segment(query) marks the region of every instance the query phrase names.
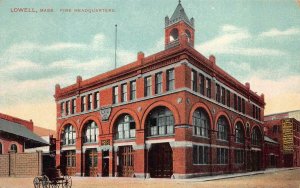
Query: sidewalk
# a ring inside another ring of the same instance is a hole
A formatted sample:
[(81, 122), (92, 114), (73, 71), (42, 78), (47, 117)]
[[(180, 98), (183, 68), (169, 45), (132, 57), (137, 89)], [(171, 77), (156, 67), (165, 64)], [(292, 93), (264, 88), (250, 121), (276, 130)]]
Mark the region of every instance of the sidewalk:
[(182, 182), (205, 182), (209, 181), (226, 179), (233, 178), (256, 175), (263, 174), (276, 173), (274, 172), (293, 170), (300, 169), (300, 167), (293, 167), (289, 168), (272, 168), (264, 170), (258, 171), (248, 172), (229, 174), (224, 174), (212, 176), (206, 176), (198, 177), (183, 179), (160, 178), (149, 178), (143, 179), (145, 178), (141, 178), (121, 177), (123, 178), (117, 177), (73, 177), (71, 178), (79, 180), (94, 179), (98, 179), (109, 180), (118, 179), (118, 181), (159, 181), (161, 180), (165, 181)]
[(272, 168), (264, 170), (259, 171), (247, 172), (243, 173), (225, 174), (213, 176), (197, 177), (189, 179), (182, 179), (180, 180), (186, 181), (201, 182), (217, 180), (233, 178), (241, 177), (246, 176), (250, 176), (262, 174), (274, 173), (275, 172), (291, 170), (299, 169), (299, 167), (292, 167), (290, 168)]

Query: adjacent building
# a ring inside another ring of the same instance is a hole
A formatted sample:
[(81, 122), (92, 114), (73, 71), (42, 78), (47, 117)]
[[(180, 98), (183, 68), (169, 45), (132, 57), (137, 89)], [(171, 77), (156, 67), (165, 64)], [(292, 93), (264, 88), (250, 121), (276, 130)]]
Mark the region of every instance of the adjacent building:
[(264, 121), (268, 121), (281, 119), (288, 118), (293, 118), (297, 120), (298, 121), (300, 121), (300, 110), (293, 110), (295, 111), (291, 111), (278, 113), (271, 114), (264, 116)]
[[(31, 150), (32, 148), (43, 147), (47, 147), (49, 144), (39, 136), (34, 133), (35, 126), (31, 120), (29, 121), (8, 115), (0, 113), (0, 173), (0, 177), (6, 176), (17, 177), (31, 177), (38, 176), (42, 175), (42, 170), (44, 169), (43, 162), (44, 157), (42, 151), (38, 150), (34, 150), (33, 152), (27, 153), (27, 150)], [(54, 155), (53, 157), (52, 157), (54, 162)]]
[(165, 18), (165, 50), (146, 57), (143, 52), (138, 52), (136, 61), (116, 69), (85, 80), (78, 76), (76, 83), (63, 88), (56, 84), (55, 97), (57, 108), (57, 127), (56, 164), (62, 172), (69, 175), (88, 176), (152, 177), (163, 177), (184, 178), (197, 176), (250, 171), (264, 169), (263, 153), (264, 149), (263, 139), (264, 95), (258, 95), (250, 89), (250, 83), (242, 84), (219, 67), (213, 54), (208, 59), (194, 49), (195, 35), (194, 18), (189, 19), (180, 1), (172, 16)]
[(273, 152), (266, 158), (266, 162), (271, 163), (272, 161), (276, 163), (276, 167), (300, 167), (300, 124), (299, 119), (300, 111), (286, 112), (268, 115), (264, 117), (265, 123), (264, 122), (265, 127), (264, 130), (266, 135), (278, 143), (278, 148), (277, 152)]
[(47, 146), (48, 144), (47, 142), (42, 139), (36, 134), (33, 132), (34, 126), (32, 120), (29, 121), (1, 113), (0, 114), (0, 154), (6, 154), (10, 152), (21, 153), (23, 153), (26, 148), (31, 148), (43, 146)]

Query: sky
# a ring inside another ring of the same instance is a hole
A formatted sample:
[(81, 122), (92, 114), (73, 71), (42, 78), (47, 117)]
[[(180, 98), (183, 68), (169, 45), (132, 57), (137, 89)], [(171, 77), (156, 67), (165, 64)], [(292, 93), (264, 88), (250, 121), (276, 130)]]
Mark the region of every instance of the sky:
[[(57, 83), (64, 87), (74, 83), (77, 75), (81, 75), (84, 80), (114, 68), (114, 47), (115, 25), (118, 24), (117, 67), (133, 62), (136, 58), (139, 51), (143, 51), (147, 56), (160, 51), (164, 49), (164, 20), (167, 15), (171, 17), (178, 3), (177, 0), (55, 0), (0, 0), (0, 112), (27, 120), (32, 119), (35, 125), (52, 129), (56, 128), (56, 109), (54, 97), (54, 88)], [(182, 4), (188, 17), (195, 19), (195, 48), (201, 53), (207, 57), (211, 54), (216, 55), (216, 64), (243, 83), (250, 82), (251, 89), (259, 94), (264, 93), (266, 105), (264, 114), (269, 114), (300, 109), (300, 4), (298, 0), (181, 0)], [(106, 10), (101, 12), (74, 12), (75, 9)], [(20, 12), (21, 8), (28, 8), (34, 12)], [(54, 12), (41, 12), (40, 9), (50, 9)]]

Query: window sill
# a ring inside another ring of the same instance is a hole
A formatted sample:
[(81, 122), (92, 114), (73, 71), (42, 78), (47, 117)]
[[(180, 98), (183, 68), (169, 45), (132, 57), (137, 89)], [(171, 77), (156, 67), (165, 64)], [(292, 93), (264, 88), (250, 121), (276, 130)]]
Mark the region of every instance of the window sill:
[(217, 141), (228, 143), (230, 141), (227, 140), (217, 139)]
[(64, 147), (75, 146), (77, 144), (70, 144), (66, 145), (67, 144), (61, 146)]
[(211, 137), (207, 137), (193, 134), (193, 137), (201, 138), (209, 140), (210, 138)]
[(192, 164), (195, 166), (209, 166), (211, 164), (206, 163), (208, 164)]
[(170, 137), (176, 135), (174, 133), (172, 134), (159, 135), (147, 136), (147, 138), (151, 138), (164, 137)]
[(259, 145), (251, 144), (251, 146), (257, 148), (261, 148), (263, 146)]
[(92, 145), (100, 143), (98, 141), (96, 142), (86, 142), (82, 144), (84, 145)]
[(115, 139), (114, 142), (124, 142), (136, 140), (136, 138), (130, 138), (126, 139)]

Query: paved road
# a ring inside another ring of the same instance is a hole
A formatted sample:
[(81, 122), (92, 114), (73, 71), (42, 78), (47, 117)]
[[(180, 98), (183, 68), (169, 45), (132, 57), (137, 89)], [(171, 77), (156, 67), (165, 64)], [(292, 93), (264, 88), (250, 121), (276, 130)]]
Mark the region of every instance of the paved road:
[[(263, 187), (268, 188), (300, 188), (300, 169), (295, 169), (293, 170), (285, 170), (281, 171), (269, 172), (265, 174), (260, 174), (256, 175), (224, 179), (209, 181), (201, 181), (201, 179), (181, 180), (159, 179), (149, 179), (119, 178), (91, 178), (73, 177), (73, 184), (72, 188), (94, 188), (98, 187), (117, 188), (150, 188), (154, 187), (161, 188), (216, 188), (259, 188)], [(33, 186), (32, 182), (33, 178), (0, 178), (0, 188), (29, 188)]]

